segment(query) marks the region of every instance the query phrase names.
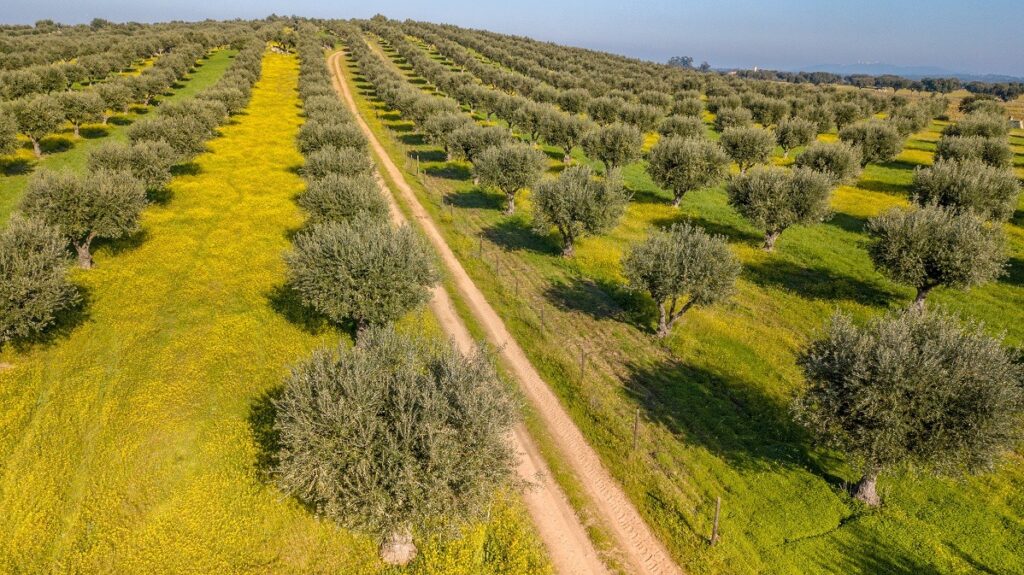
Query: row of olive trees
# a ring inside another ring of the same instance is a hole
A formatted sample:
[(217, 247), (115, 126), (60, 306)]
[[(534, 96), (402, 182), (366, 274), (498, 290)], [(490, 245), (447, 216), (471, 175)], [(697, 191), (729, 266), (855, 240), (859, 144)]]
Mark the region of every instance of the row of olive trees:
[[(573, 49), (551, 45), (539, 45), (529, 40), (422, 23), (395, 23), (376, 18), (364, 25), (379, 33), (390, 27), (423, 40), (473, 76), (512, 95), (521, 94), (533, 101), (535, 109), (556, 105), (571, 113), (585, 113), (603, 122), (623, 121), (647, 132), (658, 123), (659, 116), (669, 115), (662, 122), (673, 123), (685, 117), (699, 117), (705, 106), (698, 89), (702, 84), (707, 95), (706, 109), (717, 114), (718, 129), (748, 125), (753, 120), (765, 126), (775, 126), (788, 119), (798, 119), (815, 124), (819, 133), (844, 126), (888, 109), (898, 131), (908, 133), (920, 127), (924, 119), (942, 113), (948, 102), (936, 95), (912, 105), (906, 97), (867, 91), (835, 91), (809, 87), (781, 86), (775, 83), (693, 74), (676, 75), (677, 87), (665, 78), (658, 79), (665, 67), (620, 60), (610, 55), (588, 52), (586, 69), (572, 68), (571, 73), (554, 69)], [(469, 102), (485, 88), (469, 83), (458, 96), (461, 101)], [(516, 54), (505, 50), (502, 44), (530, 44), (529, 48), (519, 46)], [(480, 52), (503, 66), (495, 66), (479, 61)], [(646, 115), (635, 107), (653, 109), (654, 113)], [(506, 112), (506, 119), (514, 124), (516, 119)], [(434, 62), (426, 64), (437, 70), (441, 66)], [(632, 69), (643, 77), (630, 77)], [(487, 36), (486, 41), (475, 39), (476, 35)], [(548, 53), (550, 57), (540, 60), (541, 53)], [(619, 80), (617, 87), (609, 84), (614, 80)], [(462, 45), (473, 47), (473, 54)], [(491, 98), (507, 99), (499, 94)], [(582, 82), (588, 89), (577, 87)]]
[(158, 117), (136, 123), (129, 132), (129, 143), (111, 143), (98, 148), (88, 158), (88, 173), (81, 177), (69, 171), (40, 170), (29, 181), (18, 213), (0, 238), (3, 249), (0, 268), (0, 343), (14, 339), (28, 339), (36, 336), (55, 322), (59, 313), (73, 306), (79, 300), (78, 291), (69, 281), (67, 275), (67, 249), (69, 245), (75, 250), (79, 267), (87, 269), (93, 266), (92, 249), (94, 240), (122, 238), (137, 231), (141, 213), (147, 203), (147, 192), (157, 193), (170, 181), (172, 165), (186, 161), (203, 150), (203, 144), (229, 116), (229, 105), (239, 93), (246, 102), (252, 85), (259, 76), (262, 45), (254, 41), (249, 47), (238, 54), (229, 69), (217, 83), (193, 99), (163, 106)]
[(0, 109), (0, 152), (10, 153), (17, 145), (16, 134), (21, 134), (30, 141), (37, 159), (42, 156), (41, 140), (47, 136), (55, 133), (66, 124), (70, 124), (77, 138), (82, 124), (106, 122), (114, 112), (127, 113), (133, 104), (149, 105), (156, 96), (164, 92), (191, 71), (196, 61), (204, 55), (207, 50), (198, 44), (186, 44), (178, 47), (169, 54), (158, 59), (155, 65), (137, 76), (121, 76), (87, 89), (60, 92), (56, 94), (42, 94), (30, 95), (5, 103)]
[[(290, 282), (306, 303), (338, 323), (353, 320), (359, 329), (356, 347), (319, 351), (293, 368), (275, 405), (279, 450), (273, 476), (282, 490), (300, 499), (321, 515), (345, 526), (368, 532), (379, 540), (381, 558), (389, 564), (406, 565), (418, 555), (414, 537), (425, 530), (483, 517), (496, 489), (510, 485), (516, 457), (507, 439), (519, 411), (506, 383), (500, 381), (489, 354), (483, 348), (467, 356), (448, 344), (398, 334), (389, 324), (430, 297), (430, 287), (439, 280), (429, 248), (408, 226), (394, 228), (388, 224), (388, 205), (380, 191), (364, 134), (332, 89), (315, 26), (298, 30), (297, 46), (300, 59), (300, 90), (305, 118), (297, 143), (306, 159), (307, 188), (297, 201), (309, 215), (307, 225), (295, 238), (293, 251), (286, 255)], [(341, 30), (356, 62), (368, 62), (357, 31)]]

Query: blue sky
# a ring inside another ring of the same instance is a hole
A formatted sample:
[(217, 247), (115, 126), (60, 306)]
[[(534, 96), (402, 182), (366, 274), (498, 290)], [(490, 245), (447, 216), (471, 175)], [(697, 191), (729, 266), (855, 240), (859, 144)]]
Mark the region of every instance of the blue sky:
[(29, 23), (45, 17), (65, 22), (86, 22), (96, 16), (118, 21), (188, 20), (261, 17), (271, 13), (324, 17), (368, 17), (378, 12), (397, 19), (411, 18), (495, 30), (663, 61), (672, 55), (689, 55), (722, 67), (761, 67), (790, 69), (813, 65), (876, 62), (905, 66), (935, 66), (954, 71), (1024, 75), (1024, 0), (860, 0), (853, 2), (834, 0), (736, 0), (702, 1), (521, 0), (497, 4), (449, 0), (380, 0), (358, 2), (331, 0), (276, 1), (272, 0), (179, 0), (171, 2), (148, 0), (35, 0), (28, 2), (10, 2), (0, 14), (4, 22)]

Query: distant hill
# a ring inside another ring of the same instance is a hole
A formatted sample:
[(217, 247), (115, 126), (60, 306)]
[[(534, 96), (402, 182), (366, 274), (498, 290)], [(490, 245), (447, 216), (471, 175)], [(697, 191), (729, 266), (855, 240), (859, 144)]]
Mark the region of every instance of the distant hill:
[(926, 77), (955, 77), (962, 81), (999, 82), (1022, 82), (1024, 78), (997, 74), (975, 74), (959, 72), (932, 66), (900, 66), (884, 63), (871, 62), (867, 63), (843, 64), (824, 64), (787, 70), (794, 72), (828, 72), (843, 75), (865, 74), (874, 76), (885, 75), (894, 75), (912, 79), (920, 79)]

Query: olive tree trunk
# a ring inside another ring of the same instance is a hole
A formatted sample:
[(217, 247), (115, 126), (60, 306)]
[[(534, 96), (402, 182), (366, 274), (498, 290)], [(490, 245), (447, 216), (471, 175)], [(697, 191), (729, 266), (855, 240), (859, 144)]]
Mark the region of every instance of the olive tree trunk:
[(30, 138), (35, 156), (37, 159), (42, 157), (42, 152), (40, 143), (39, 139), (35, 138)]
[(670, 305), (668, 301), (659, 303), (659, 322), (657, 332), (657, 338), (662, 339), (668, 336), (673, 326), (693, 304), (692, 299), (677, 310), (678, 298), (672, 297)]
[(417, 555), (417, 549), (413, 541), (411, 532), (407, 529), (398, 529), (389, 534), (385, 540), (380, 544), (379, 553), (382, 561), (390, 565), (404, 566), (411, 562)]
[(93, 266), (93, 261), (90, 249), (91, 243), (95, 237), (95, 233), (91, 233), (79, 243), (75, 243), (75, 247), (77, 254), (79, 267), (83, 269), (91, 269)]
[(765, 234), (764, 243), (764, 250), (768, 252), (772, 252), (774, 250), (775, 244), (777, 240), (781, 233), (781, 231), (773, 231)]
[(515, 211), (515, 198), (516, 192), (506, 192), (507, 199), (507, 203), (505, 211), (505, 215), (509, 216), (514, 215)]
[(920, 310), (924, 308), (925, 304), (926, 297), (935, 286), (930, 284), (924, 286), (918, 287), (915, 299), (911, 306), (914, 308)]
[(881, 501), (877, 491), (877, 486), (878, 470), (870, 470), (853, 487), (853, 497), (871, 507), (876, 507), (880, 505)]

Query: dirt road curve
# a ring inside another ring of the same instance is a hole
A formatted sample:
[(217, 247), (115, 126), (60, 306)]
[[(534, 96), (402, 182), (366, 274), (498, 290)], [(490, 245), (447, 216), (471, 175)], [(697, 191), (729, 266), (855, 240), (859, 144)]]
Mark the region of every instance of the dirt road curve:
[[(530, 363), (499, 317), (470, 278), (396, 166), (360, 115), (342, 70), (343, 52), (335, 52), (328, 60), (337, 89), (349, 107), (369, 141), (379, 166), (386, 170), (452, 276), (457, 289), (492, 343), (500, 352), (503, 361), (544, 423), (559, 449), (561, 457), (567, 462), (598, 511), (602, 523), (613, 535), (632, 572), (645, 575), (678, 575), (682, 572), (636, 510), (623, 491), (607, 471), (553, 393)], [(525, 493), (526, 504), (558, 572), (562, 574), (590, 574), (607, 572), (579, 520), (559, 488), (550, 478), (546, 465), (525, 429), (519, 425), (514, 439), (522, 455), (520, 473), (534, 482), (540, 472), (540, 486)], [(447, 331), (465, 350), (472, 346), (472, 338), (457, 315), (445, 290), (439, 286), (430, 305)], [(392, 217), (402, 217), (393, 204)]]

